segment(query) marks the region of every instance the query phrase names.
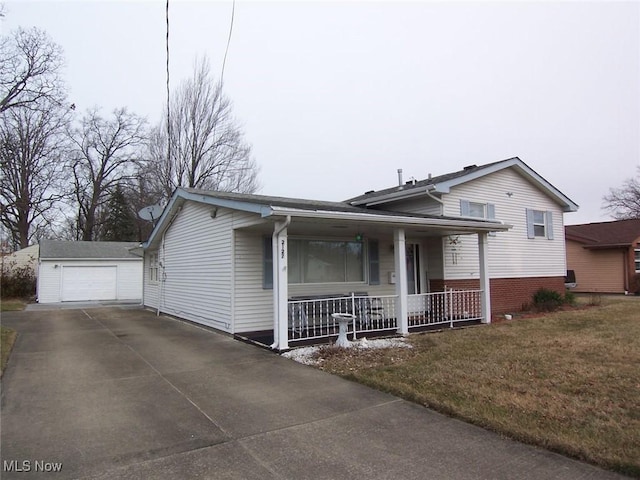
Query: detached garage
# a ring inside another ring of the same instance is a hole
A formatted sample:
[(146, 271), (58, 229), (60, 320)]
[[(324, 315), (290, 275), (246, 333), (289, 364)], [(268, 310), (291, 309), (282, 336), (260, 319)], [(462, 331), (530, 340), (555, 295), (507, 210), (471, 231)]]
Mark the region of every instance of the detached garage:
[(142, 300), (143, 258), (130, 251), (140, 245), (135, 242), (89, 242), (79, 241), (75, 242), (44, 240), (40, 242), (38, 285), (37, 295), (39, 303), (51, 303), (81, 301), (93, 301)]

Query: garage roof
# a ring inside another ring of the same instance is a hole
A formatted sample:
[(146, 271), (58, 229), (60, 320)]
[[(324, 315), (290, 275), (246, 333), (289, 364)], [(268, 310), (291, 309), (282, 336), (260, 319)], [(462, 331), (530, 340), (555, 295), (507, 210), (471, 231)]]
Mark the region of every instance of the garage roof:
[(130, 250), (140, 245), (138, 242), (107, 242), (75, 241), (41, 240), (40, 245), (40, 259), (140, 259), (140, 256), (133, 253)]

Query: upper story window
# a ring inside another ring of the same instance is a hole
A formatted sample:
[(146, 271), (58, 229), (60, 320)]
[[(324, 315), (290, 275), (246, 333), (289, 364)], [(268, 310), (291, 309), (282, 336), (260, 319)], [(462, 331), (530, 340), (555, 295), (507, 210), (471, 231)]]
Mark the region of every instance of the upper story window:
[(486, 204), (473, 202), (469, 202), (469, 215), (473, 217), (482, 218), (487, 218), (486, 211)]
[(468, 200), (460, 200), (460, 216), (479, 218), (486, 219), (495, 219), (495, 205), (488, 203), (473, 202)]
[(538, 237), (553, 239), (553, 216), (551, 211), (545, 211), (530, 209), (526, 209), (527, 231), (527, 236), (531, 239)]
[(635, 252), (635, 269), (636, 273), (640, 273), (640, 249), (636, 249)]

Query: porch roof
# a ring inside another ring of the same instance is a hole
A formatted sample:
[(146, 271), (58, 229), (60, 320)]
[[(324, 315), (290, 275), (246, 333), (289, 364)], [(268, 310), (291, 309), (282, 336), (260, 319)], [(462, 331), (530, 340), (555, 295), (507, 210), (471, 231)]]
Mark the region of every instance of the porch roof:
[(387, 210), (375, 210), (351, 205), (346, 202), (335, 202), (237, 193), (223, 192), (186, 188), (177, 188), (147, 242), (142, 247), (148, 248), (157, 244), (162, 233), (171, 223), (186, 200), (218, 207), (258, 214), (258, 218), (276, 221), (288, 217), (317, 222), (327, 221), (363, 225), (384, 225), (402, 228), (431, 228), (466, 233), (505, 231), (512, 227), (496, 220), (475, 219), (423, 214), (398, 212)]

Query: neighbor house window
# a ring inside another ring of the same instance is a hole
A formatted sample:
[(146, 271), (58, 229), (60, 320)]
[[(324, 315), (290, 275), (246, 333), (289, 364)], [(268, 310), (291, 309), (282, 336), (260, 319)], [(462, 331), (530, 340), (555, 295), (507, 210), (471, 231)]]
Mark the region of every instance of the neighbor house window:
[(635, 252), (635, 269), (636, 273), (640, 273), (640, 249), (636, 249)]
[(365, 278), (363, 242), (291, 239), (290, 239), (288, 245), (288, 280), (290, 284), (317, 283), (332, 283), (363, 282)]
[(552, 212), (530, 209), (526, 209), (527, 231), (528, 238), (532, 239), (537, 237), (541, 237), (549, 239), (553, 239), (553, 225), (552, 218), (553, 220)]
[(158, 254), (156, 253), (152, 253), (149, 257), (149, 278), (151, 282), (157, 282), (158, 280)]

